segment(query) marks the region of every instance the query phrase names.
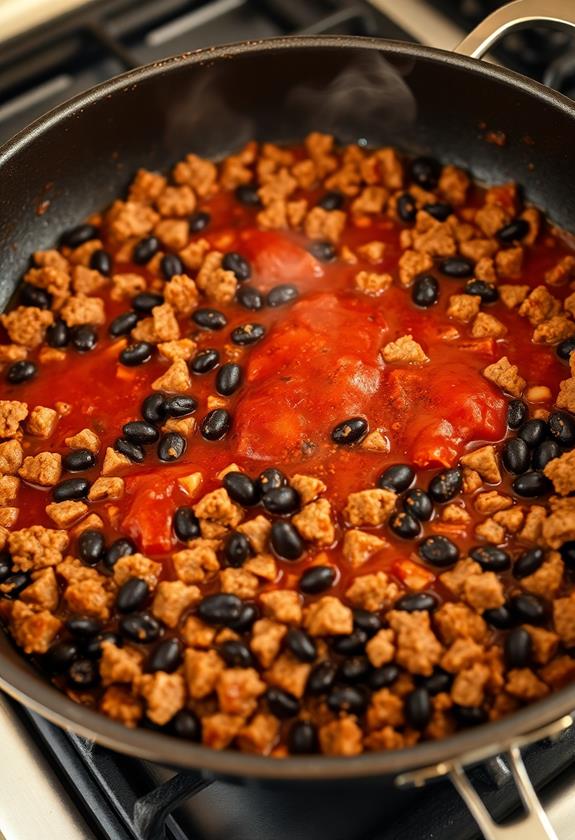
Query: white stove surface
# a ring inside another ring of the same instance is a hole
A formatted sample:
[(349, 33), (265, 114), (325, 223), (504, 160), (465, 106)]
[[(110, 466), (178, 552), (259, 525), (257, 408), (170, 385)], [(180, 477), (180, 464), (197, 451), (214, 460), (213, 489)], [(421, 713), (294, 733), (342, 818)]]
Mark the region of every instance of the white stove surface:
[(82, 5), (86, 5), (92, 0), (0, 0), (0, 40), (6, 40), (47, 20), (74, 9)]

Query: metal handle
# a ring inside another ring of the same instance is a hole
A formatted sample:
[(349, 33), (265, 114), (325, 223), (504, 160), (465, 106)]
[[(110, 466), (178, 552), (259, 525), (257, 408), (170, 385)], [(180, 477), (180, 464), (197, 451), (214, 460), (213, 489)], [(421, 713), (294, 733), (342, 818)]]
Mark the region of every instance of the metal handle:
[(536, 22), (548, 22), (567, 27), (575, 27), (575, 3), (571, 0), (515, 0), (498, 9), (486, 18), (454, 48), (453, 52), (475, 58), (481, 58), (499, 39), (510, 31), (531, 26)]
[[(559, 840), (548, 818), (528, 775), (521, 753), (522, 747), (530, 745), (547, 738), (552, 739), (559, 738), (574, 722), (572, 715), (566, 715), (559, 720), (536, 731), (515, 739), (511, 744), (499, 745), (490, 751), (484, 750), (472, 755), (402, 774), (396, 778), (395, 782), (398, 787), (411, 786), (421, 787), (433, 778), (448, 777), (464, 801), (486, 840), (510, 840), (519, 836), (524, 840)], [(510, 769), (524, 807), (525, 814), (511, 825), (503, 826), (495, 822), (468, 777), (466, 767), (500, 756), (505, 756), (507, 765)]]

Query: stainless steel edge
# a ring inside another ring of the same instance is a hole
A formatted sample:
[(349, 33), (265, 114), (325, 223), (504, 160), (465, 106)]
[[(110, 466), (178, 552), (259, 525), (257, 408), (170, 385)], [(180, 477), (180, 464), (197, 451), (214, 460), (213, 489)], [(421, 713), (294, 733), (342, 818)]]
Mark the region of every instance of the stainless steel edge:
[(480, 58), (504, 35), (514, 30), (531, 26), (535, 23), (547, 22), (568, 27), (575, 27), (575, 2), (571, 0), (515, 0), (498, 9), (486, 18), (454, 48), (454, 53), (474, 58)]

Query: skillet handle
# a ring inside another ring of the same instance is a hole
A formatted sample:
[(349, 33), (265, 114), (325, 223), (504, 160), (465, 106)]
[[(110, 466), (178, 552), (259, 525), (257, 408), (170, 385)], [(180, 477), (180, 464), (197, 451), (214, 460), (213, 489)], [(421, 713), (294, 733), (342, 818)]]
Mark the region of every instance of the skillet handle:
[[(405, 773), (396, 778), (395, 783), (398, 787), (416, 786), (421, 787), (434, 778), (448, 778), (461, 796), (478, 826), (485, 840), (513, 840), (520, 836), (525, 840), (558, 840), (556, 832), (551, 824), (528, 775), (521, 753), (521, 748), (547, 738), (552, 740), (560, 737), (574, 722), (573, 715), (567, 715), (557, 721), (525, 736), (517, 738), (512, 742), (498, 747), (491, 752), (487, 751), (480, 756), (467, 756), (436, 765)], [(467, 775), (466, 767), (494, 758), (504, 758), (522, 802), (524, 813), (510, 825), (503, 825), (496, 823)]]
[(455, 53), (474, 58), (480, 58), (504, 35), (514, 30), (531, 26), (537, 22), (548, 22), (567, 27), (575, 27), (575, 3), (571, 0), (515, 0), (496, 10), (485, 19), (454, 48)]

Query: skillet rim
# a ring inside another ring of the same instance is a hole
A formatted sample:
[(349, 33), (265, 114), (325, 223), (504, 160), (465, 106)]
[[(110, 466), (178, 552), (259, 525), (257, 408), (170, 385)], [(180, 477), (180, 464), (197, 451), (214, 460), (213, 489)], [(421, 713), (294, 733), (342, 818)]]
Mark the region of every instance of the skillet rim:
[[(560, 719), (575, 709), (575, 683), (500, 720), (465, 730), (442, 740), (424, 742), (402, 750), (367, 753), (354, 757), (314, 756), (276, 760), (229, 750), (218, 751), (144, 728), (129, 729), (97, 712), (75, 703), (54, 687), (38, 673), (25, 673), (24, 669), (14, 664), (0, 650), (0, 687), (9, 695), (54, 723), (111, 749), (172, 766), (199, 770), (210, 776), (243, 777), (273, 781), (321, 781), (383, 776), (435, 765), (466, 755), (479, 758), (499, 752), (511, 741)], [(575, 119), (575, 101), (513, 71), (447, 51), (405, 42), (355, 36), (292, 36), (228, 44), (176, 55), (118, 75), (63, 103), (31, 123), (0, 148), (0, 171), (38, 137), (81, 113), (85, 108), (157, 76), (167, 75), (184, 67), (226, 61), (232, 58), (278, 51), (330, 49), (377, 50), (386, 55), (443, 63), (455, 70), (470, 72), (519, 90)]]

